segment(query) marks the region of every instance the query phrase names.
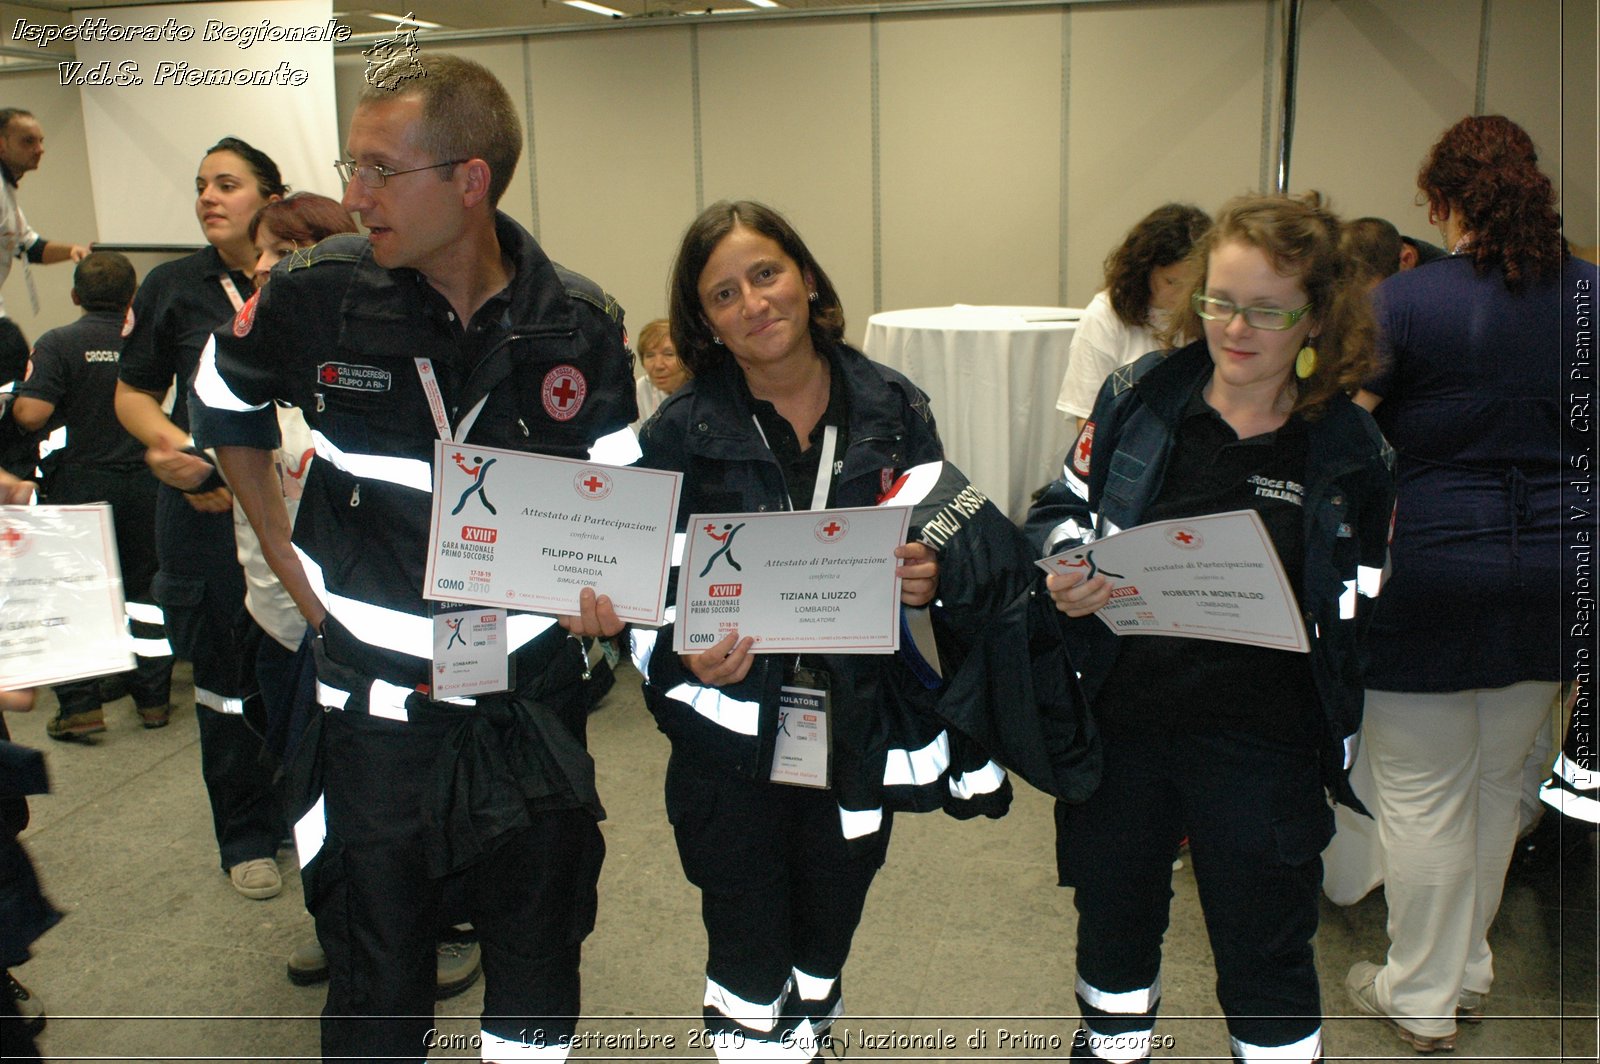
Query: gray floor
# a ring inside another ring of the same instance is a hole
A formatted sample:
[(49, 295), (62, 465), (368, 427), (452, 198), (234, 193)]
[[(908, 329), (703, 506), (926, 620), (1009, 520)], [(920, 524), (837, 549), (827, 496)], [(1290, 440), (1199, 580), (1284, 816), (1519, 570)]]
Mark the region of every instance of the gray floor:
[[(194, 711), (184, 708), (165, 731), (143, 731), (128, 700), (107, 708), (109, 729), (93, 747), (51, 743), (42, 731), (54, 703), (46, 694), (34, 714), (9, 717), (17, 740), (47, 751), (55, 793), (33, 800), (34, 822), (24, 837), (49, 894), (68, 915), (15, 973), (45, 1001), (50, 1017), (40, 1048), (52, 1060), (315, 1059), (322, 989), (294, 987), (283, 975), (286, 954), (311, 932), (290, 853), (281, 855), (287, 890), (265, 903), (240, 898), (219, 870), (201, 781)], [(1064, 1060), (1074, 1026), (1071, 892), (1053, 886), (1051, 804), (1024, 784), (1005, 820), (959, 823), (939, 815), (899, 817), (888, 863), (873, 889), (848, 970), (846, 1052), (851, 1060)], [(641, 705), (635, 674), (626, 671), (605, 706), (591, 719), (591, 740), (610, 817), (598, 928), (585, 947), (583, 1028), (595, 1038), (573, 1060), (641, 1060), (709, 1057), (696, 1046), (704, 945), (696, 895), (681, 876), (660, 796), (667, 746)], [(1593, 1060), (1597, 1057), (1595, 852), (1588, 846), (1579, 861), (1513, 876), (1493, 936), (1498, 975), (1486, 1024), (1462, 1029), (1455, 1060)], [(1211, 962), (1188, 869), (1175, 873), (1176, 900), (1165, 955), (1161, 1059), (1224, 1059), (1227, 1036), (1213, 996)], [(1380, 891), (1347, 910), (1325, 904), (1318, 944), (1329, 1060), (1403, 1060), (1414, 1054), (1375, 1020), (1350, 1017), (1341, 982), (1351, 962), (1383, 955), (1385, 907)], [(440, 1006), (440, 1034), (465, 1048), (482, 996), (479, 987)], [(478, 1059), (475, 1050), (436, 1051), (430, 1059)]]

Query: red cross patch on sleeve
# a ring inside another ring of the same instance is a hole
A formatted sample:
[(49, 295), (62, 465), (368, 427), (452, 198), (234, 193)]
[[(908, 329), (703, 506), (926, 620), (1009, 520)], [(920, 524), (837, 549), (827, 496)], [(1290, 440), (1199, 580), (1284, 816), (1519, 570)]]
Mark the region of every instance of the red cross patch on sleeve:
[(1091, 454), (1095, 427), (1094, 422), (1086, 421), (1073, 446), (1071, 453), (1071, 466), (1076, 473), (1085, 478), (1089, 475)]

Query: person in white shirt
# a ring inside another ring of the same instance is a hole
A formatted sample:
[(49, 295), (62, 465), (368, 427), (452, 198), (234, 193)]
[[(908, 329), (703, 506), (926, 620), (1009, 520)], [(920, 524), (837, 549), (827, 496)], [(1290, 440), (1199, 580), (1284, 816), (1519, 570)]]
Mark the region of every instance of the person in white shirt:
[(1094, 296), (1079, 323), (1069, 353), (1069, 360), (1056, 406), (1080, 429), (1090, 414), (1101, 385), (1110, 372), (1161, 346), (1155, 335), (1166, 325), (1168, 313), (1192, 280), (1184, 263), (1193, 245), (1210, 227), (1210, 217), (1198, 208), (1188, 204), (1168, 203), (1154, 210), (1134, 226), (1104, 262), (1104, 289)]
[[(90, 251), (86, 246), (47, 240), (32, 229), (18, 204), (16, 190), (23, 176), (38, 167), (44, 153), (44, 135), (38, 120), (30, 113), (19, 108), (0, 108), (0, 286), (7, 280), (13, 260), (24, 255), (30, 263), (48, 264), (66, 261), (80, 262)], [(0, 383), (22, 379), (29, 352), (28, 342), (17, 325), (6, 315), (4, 304), (0, 299)]]

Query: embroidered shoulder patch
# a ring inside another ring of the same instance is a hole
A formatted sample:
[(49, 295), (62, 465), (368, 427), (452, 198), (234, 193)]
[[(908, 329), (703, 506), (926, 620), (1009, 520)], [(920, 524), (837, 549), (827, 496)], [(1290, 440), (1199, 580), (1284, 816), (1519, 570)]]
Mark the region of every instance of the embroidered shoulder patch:
[(241, 338), (247, 336), (252, 329), (260, 294), (258, 289), (238, 311), (233, 322), (232, 330), (235, 336)]
[(1090, 459), (1095, 427), (1094, 422), (1086, 421), (1071, 451), (1071, 467), (1082, 477), (1088, 477), (1090, 469)]
[(577, 415), (584, 403), (588, 388), (586, 379), (580, 371), (571, 365), (561, 364), (550, 370), (542, 381), (541, 396), (545, 413), (556, 421), (568, 421)]

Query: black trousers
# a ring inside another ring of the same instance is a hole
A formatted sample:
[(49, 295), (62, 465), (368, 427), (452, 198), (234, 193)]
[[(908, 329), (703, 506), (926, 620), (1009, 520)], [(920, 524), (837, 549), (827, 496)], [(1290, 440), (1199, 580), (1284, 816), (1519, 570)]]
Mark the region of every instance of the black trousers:
[[(675, 752), (668, 766), (665, 801), (686, 876), (702, 893), (702, 913), (708, 940), (708, 994), (728, 1003), (704, 1008), (707, 1030), (734, 1038), (745, 1047), (756, 1041), (784, 1042), (804, 1019), (820, 1034), (830, 1024), (842, 1000), (841, 976), (872, 880), (885, 859), (893, 818), (886, 812), (879, 832), (850, 844), (842, 836), (839, 809), (833, 792), (737, 778), (702, 767)], [(739, 1023), (738, 1013), (759, 1023)]]
[(165, 615), (169, 640), (176, 656), (192, 662), (202, 766), (223, 868), (245, 861), (274, 855), (287, 830), (272, 785), (272, 770), (263, 756), (262, 739), (244, 722), (244, 701), (258, 697), (254, 676), (256, 647), (263, 635), (244, 607), (244, 576), (235, 554), (232, 513), (210, 514), (194, 511), (182, 493), (162, 484), (157, 498), (157, 547), (160, 566), (153, 588)]
[(1170, 914), (1172, 861), (1182, 837), (1189, 837), (1192, 864), (1217, 971), (1217, 990), (1238, 1060), (1243, 1046), (1320, 1045), (1321, 1007), (1311, 942), (1317, 927), (1322, 850), (1332, 836), (1332, 814), (1323, 794), (1316, 750), (1249, 734), (1153, 732), (1137, 735), (1105, 734), (1105, 773), (1099, 789), (1082, 805), (1058, 807), (1058, 843), (1063, 884), (1076, 887), (1078, 1001), (1086, 1030), (1074, 1041), (1073, 1058), (1131, 1061), (1143, 1058), (1139, 1039), (1153, 1029), (1160, 996), (1161, 945)]
[(530, 810), (531, 826), (512, 832), (493, 854), (474, 866), (439, 880), (428, 876), (423, 816), (431, 804), (445, 728), (330, 710), (321, 717), (320, 737), (327, 831), (321, 850), (306, 868), (307, 902), (329, 961), (330, 981), (321, 1030), (326, 1061), (422, 1061), (427, 1055), (426, 1035), (433, 1024), (439, 930), (449, 890), (460, 889), (480, 943), (485, 980), (482, 1031), (507, 1039), (551, 1047), (574, 1032), (580, 1005), (580, 944), (593, 927), (604, 844), (594, 816), (580, 809)]
[(0, 316), (0, 384), (23, 380), (31, 352), (30, 344), (18, 325), (9, 316)]
[[(166, 642), (165, 624), (156, 619), (152, 585), (159, 565), (155, 543), (158, 481), (141, 465), (135, 467), (97, 467), (63, 463), (53, 471), (46, 487), (46, 502), (54, 504), (105, 502), (111, 505), (130, 628), (136, 643), (136, 667), (118, 678), (140, 708), (161, 707), (169, 703), (173, 658), (171, 652), (159, 653), (160, 645)], [(54, 686), (62, 716), (89, 711), (101, 706), (100, 681), (92, 678)]]

